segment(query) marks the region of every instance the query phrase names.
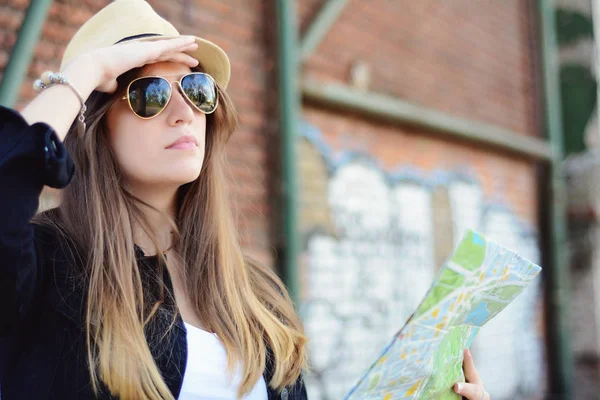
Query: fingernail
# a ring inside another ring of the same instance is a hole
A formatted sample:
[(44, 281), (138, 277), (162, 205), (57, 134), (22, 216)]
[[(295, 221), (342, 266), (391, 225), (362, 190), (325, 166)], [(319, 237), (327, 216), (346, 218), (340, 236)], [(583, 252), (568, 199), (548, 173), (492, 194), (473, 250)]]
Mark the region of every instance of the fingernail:
[(470, 358), (471, 354), (469, 349), (465, 349), (465, 354), (468, 358), (469, 356)]
[(456, 386), (456, 392), (460, 394), (461, 393), (463, 389), (463, 385), (461, 383), (457, 383)]

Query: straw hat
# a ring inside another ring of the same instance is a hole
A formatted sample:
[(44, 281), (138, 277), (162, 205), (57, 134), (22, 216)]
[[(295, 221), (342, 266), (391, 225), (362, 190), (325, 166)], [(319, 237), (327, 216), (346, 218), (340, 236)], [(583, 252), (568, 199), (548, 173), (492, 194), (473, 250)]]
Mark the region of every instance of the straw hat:
[[(125, 40), (151, 41), (177, 37), (181, 36), (174, 26), (157, 14), (145, 0), (116, 0), (105, 7), (88, 20), (77, 32), (69, 43), (64, 53), (61, 64), (61, 70), (73, 59), (83, 53), (93, 49), (109, 46)], [(230, 64), (226, 53), (214, 43), (195, 36), (198, 49), (187, 53), (197, 59), (205, 72), (211, 75), (222, 88), (226, 88), (230, 78)]]

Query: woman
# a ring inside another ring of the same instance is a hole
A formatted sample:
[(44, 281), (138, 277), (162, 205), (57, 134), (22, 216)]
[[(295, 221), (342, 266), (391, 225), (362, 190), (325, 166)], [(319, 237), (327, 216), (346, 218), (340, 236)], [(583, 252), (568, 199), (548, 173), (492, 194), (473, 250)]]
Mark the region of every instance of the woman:
[[(38, 87), (45, 89), (20, 113), (0, 107), (0, 208), (10, 211), (0, 224), (0, 292), (3, 318), (0, 327), (2, 399), (235, 399), (306, 399), (306, 393), (301, 376), (307, 364), (304, 330), (282, 283), (272, 271), (242, 257), (225, 191), (224, 147), (236, 124), (235, 110), (225, 91), (229, 78), (229, 60), (218, 46), (196, 37), (183, 37), (142, 0), (117, 0), (100, 11), (79, 30), (65, 51), (60, 75), (45, 75)], [(62, 189), (60, 207), (35, 216), (43, 185)], [(487, 397), (472, 365), (467, 362), (465, 371), (473, 383), (463, 385), (462, 394), (473, 400)]]

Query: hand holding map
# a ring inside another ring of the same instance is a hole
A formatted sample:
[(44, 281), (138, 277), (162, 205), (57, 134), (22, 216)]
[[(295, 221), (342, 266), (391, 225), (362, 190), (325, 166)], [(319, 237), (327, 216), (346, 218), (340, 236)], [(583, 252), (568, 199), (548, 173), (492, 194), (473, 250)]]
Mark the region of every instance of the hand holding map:
[(475, 232), (468, 231), (439, 273), (424, 299), (405, 325), (345, 398), (351, 400), (358, 399), (362, 400), (429, 399), (460, 400), (459, 396), (452, 390), (453, 384), (465, 380), (462, 369), (464, 348), (469, 348), (480, 327), (490, 320), (518, 296), (534, 277), (539, 274), (541, 268), (513, 252)]

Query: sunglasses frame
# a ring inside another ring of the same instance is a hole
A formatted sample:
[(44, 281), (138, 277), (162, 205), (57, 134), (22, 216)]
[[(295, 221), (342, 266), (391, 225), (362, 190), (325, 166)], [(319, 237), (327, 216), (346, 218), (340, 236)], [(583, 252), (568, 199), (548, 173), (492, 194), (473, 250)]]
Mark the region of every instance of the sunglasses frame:
[[(188, 103), (196, 110), (207, 115), (214, 113), (218, 107), (219, 103), (219, 89), (213, 77), (207, 73), (199, 72), (189, 72), (191, 73), (166, 75), (160, 76), (154, 76), (152, 75), (139, 77), (133, 80), (128, 84), (125, 95), (120, 100), (127, 100), (128, 105), (133, 114), (139, 118), (145, 120), (153, 119), (162, 113), (167, 107), (173, 95), (173, 84), (176, 83), (179, 87), (180, 92)], [(168, 99), (163, 108), (155, 115), (148, 117), (143, 117), (137, 114), (132, 107), (129, 95), (129, 91), (132, 84), (137, 81), (146, 78), (158, 78), (167, 82), (171, 88)], [(198, 108), (189, 98), (185, 92), (181, 84), (183, 79), (190, 75), (203, 75), (208, 77), (213, 83), (216, 93), (216, 103), (214, 108), (211, 112), (206, 112)], [(169, 81), (164, 77), (177, 76), (182, 75), (180, 79), (176, 81)]]

